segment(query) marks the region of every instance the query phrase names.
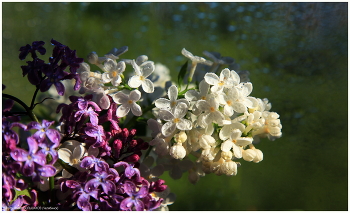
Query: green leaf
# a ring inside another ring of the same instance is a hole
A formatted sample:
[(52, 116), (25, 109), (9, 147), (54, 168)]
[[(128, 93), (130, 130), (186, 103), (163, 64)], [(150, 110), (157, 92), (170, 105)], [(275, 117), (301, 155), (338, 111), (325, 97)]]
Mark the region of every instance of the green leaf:
[(188, 61), (186, 61), (186, 63), (182, 66), (178, 75), (178, 83), (179, 87), (183, 84), (183, 80), (187, 71)]

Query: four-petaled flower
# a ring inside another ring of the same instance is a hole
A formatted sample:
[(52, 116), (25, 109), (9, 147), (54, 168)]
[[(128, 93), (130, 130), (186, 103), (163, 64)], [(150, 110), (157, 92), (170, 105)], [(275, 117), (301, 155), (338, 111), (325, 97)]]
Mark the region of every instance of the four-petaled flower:
[(121, 202), (120, 207), (122, 210), (126, 210), (133, 211), (131, 210), (142, 211), (146, 209), (144, 209), (145, 207), (143, 202), (144, 201), (140, 200), (148, 195), (148, 186), (146, 185), (142, 185), (142, 186), (139, 190), (137, 187), (134, 182), (129, 181), (125, 181), (124, 185), (124, 189), (126, 194), (130, 196), (126, 198)]
[(188, 120), (183, 118), (186, 114), (188, 110), (188, 106), (184, 103), (180, 103), (179, 102), (175, 108), (173, 113), (167, 110), (160, 110), (158, 115), (160, 119), (167, 121), (162, 127), (161, 131), (164, 136), (170, 136), (176, 129), (176, 128), (180, 130), (190, 130), (192, 127), (192, 122)]
[(120, 92), (116, 93), (112, 98), (117, 104), (121, 104), (117, 109), (116, 114), (118, 117), (122, 117), (126, 116), (129, 113), (130, 109), (132, 113), (136, 116), (140, 116), (142, 115), (142, 111), (140, 106), (136, 103), (141, 97), (141, 92), (137, 90), (132, 90), (129, 95), (125, 94), (126, 93)]
[(168, 91), (168, 95), (169, 99), (161, 98), (157, 99), (155, 102), (155, 106), (161, 109), (172, 110), (173, 110), (178, 103), (184, 103), (188, 106), (189, 106), (189, 102), (185, 99), (184, 98), (180, 99), (176, 99), (178, 98), (178, 88), (174, 85), (173, 85), (169, 87)]
[(150, 61), (146, 61), (141, 64), (140, 66), (136, 64), (135, 60), (132, 60), (131, 63), (135, 71), (135, 75), (130, 78), (128, 82), (128, 85), (132, 88), (137, 88), (142, 85), (142, 89), (147, 93), (153, 93), (154, 89), (154, 86), (152, 81), (146, 78), (150, 75), (151, 75), (155, 68), (154, 63), (155, 62)]

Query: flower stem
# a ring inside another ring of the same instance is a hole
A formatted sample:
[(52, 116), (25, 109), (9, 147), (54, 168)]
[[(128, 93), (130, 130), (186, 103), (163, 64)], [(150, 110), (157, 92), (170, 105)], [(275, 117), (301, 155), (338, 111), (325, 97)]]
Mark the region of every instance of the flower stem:
[(21, 105), (27, 112), (27, 115), (34, 121), (39, 122), (37, 118), (33, 112), (33, 109), (29, 107), (21, 100), (11, 95), (7, 94), (2, 93), (4, 94), (2, 94), (3, 97), (11, 99), (15, 101)]
[(37, 94), (39, 90), (39, 86), (37, 86), (35, 91), (31, 102), (30, 109), (32, 109), (33, 110), (35, 106), (34, 102), (36, 98)]
[(50, 177), (49, 178), (50, 193), (50, 201), (51, 203), (55, 203), (54, 188), (54, 176)]

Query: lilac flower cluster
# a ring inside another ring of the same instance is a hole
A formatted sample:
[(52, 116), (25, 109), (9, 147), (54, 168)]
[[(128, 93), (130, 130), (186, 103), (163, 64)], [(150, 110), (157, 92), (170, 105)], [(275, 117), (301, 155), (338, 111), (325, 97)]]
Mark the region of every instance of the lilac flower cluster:
[[(74, 91), (80, 88), (81, 80), (77, 70), (84, 59), (77, 58), (76, 51), (52, 39), (51, 42), (54, 46), (52, 55), (47, 63), (38, 58), (38, 54), (43, 55), (47, 52), (42, 41), (36, 41), (20, 48), (19, 58), (23, 60), (30, 54), (33, 61), (27, 61), (27, 66), (22, 66), (23, 76), (27, 76), (30, 83), (36, 86), (31, 105), (27, 105), (14, 96), (3, 94), (4, 101), (2, 122), (3, 134), (2, 166), (3, 210), (24, 210), (28, 207), (45, 206), (55, 206), (63, 210), (77, 209), (84, 210), (153, 210), (159, 208), (163, 200), (156, 194), (164, 191), (168, 188), (161, 179), (151, 181), (141, 176), (139, 169), (142, 151), (149, 148), (149, 144), (136, 136), (136, 129), (120, 128), (117, 114), (118, 104), (109, 96), (110, 103), (108, 107), (102, 108), (93, 101), (93, 94), (82, 96), (69, 96), (70, 104), (64, 102), (58, 106), (56, 113), (63, 113), (59, 120), (59, 125), (54, 128), (54, 122), (43, 119), (40, 123), (33, 112), (35, 106), (34, 101), (39, 90), (43, 92), (48, 91), (53, 84), (59, 95), (64, 96), (65, 90), (62, 80), (75, 79)], [(13, 108), (15, 101), (24, 108), (25, 112), (14, 112)], [(25, 123), (21, 121), (21, 115), (28, 115), (33, 121)], [(69, 68), (69, 72), (64, 71)], [(21, 191), (25, 193), (17, 193)]]
[[(9, 209), (9, 210), (26, 206), (37, 206), (37, 191), (34, 187), (39, 184), (44, 184), (44, 179), (56, 175), (56, 169), (54, 165), (58, 158), (58, 154), (56, 149), (59, 145), (61, 137), (58, 131), (53, 129), (48, 128), (54, 123), (44, 120), (43, 120), (42, 124), (34, 121), (26, 125), (19, 122), (19, 117), (16, 116), (2, 117), (3, 129), (2, 172), (3, 170), (2, 177), (3, 183), (2, 187), (3, 205), (3, 209)], [(33, 189), (29, 192), (31, 197), (25, 196), (19, 196), (10, 205), (10, 201), (16, 197), (16, 191), (28, 190), (29, 187)], [(19, 135), (13, 128), (17, 127), (21, 130), (29, 135), (26, 139), (26, 143), (21, 143)], [(12, 104), (4, 108), (5, 111), (12, 109)], [(37, 130), (31, 135), (32, 130)]]
[[(122, 161), (114, 164), (114, 168), (110, 168), (108, 164), (102, 160), (96, 163), (96, 158), (92, 157), (86, 157), (81, 163), (82, 167), (88, 168), (88, 171), (76, 173), (72, 178), (68, 179), (61, 178), (60, 183), (61, 191), (67, 194), (62, 203), (62, 209), (67, 210), (76, 208), (72, 205), (76, 203), (77, 208), (88, 211), (95, 210), (135, 210), (139, 211), (148, 210), (153, 210), (159, 207), (163, 199), (154, 197), (153, 192), (163, 192), (167, 187), (163, 185), (164, 181), (160, 180), (156, 182), (150, 182), (140, 176), (139, 170), (132, 165)], [(121, 167), (125, 168), (121, 171), (116, 171)]]
[[(61, 81), (68, 79), (75, 79), (76, 83), (74, 87), (75, 90), (79, 90), (81, 81), (77, 74), (77, 70), (84, 59), (76, 57), (76, 51), (72, 50), (68, 47), (52, 39), (51, 43), (55, 46), (53, 50), (52, 57), (49, 58), (49, 63), (45, 63), (43, 60), (38, 58), (36, 51), (43, 55), (46, 53), (46, 49), (42, 46), (46, 43), (42, 41), (37, 41), (33, 42), (31, 47), (29, 44), (20, 48), (19, 59), (24, 60), (30, 52), (31, 53), (32, 61), (27, 61), (28, 66), (21, 66), (23, 72), (23, 76), (27, 76), (30, 83), (40, 88), (40, 91), (43, 92), (48, 91), (52, 85), (55, 85), (57, 91), (59, 95), (63, 95), (65, 91), (65, 88)], [(64, 70), (69, 66), (70, 74)]]

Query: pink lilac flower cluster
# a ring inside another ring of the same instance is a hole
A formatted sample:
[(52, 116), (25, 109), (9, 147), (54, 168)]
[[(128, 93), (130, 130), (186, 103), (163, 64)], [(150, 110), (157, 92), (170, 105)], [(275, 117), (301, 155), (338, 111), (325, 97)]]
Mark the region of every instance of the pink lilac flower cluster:
[[(23, 76), (27, 76), (30, 83), (37, 87), (31, 105), (27, 105), (15, 97), (3, 93), (4, 101), (2, 123), (3, 146), (2, 153), (2, 196), (3, 210), (25, 210), (29, 207), (44, 206), (57, 207), (62, 210), (153, 210), (159, 208), (163, 200), (155, 194), (165, 191), (167, 187), (161, 179), (151, 181), (140, 175), (139, 167), (142, 150), (148, 150), (149, 144), (136, 136), (136, 129), (119, 128), (116, 112), (118, 105), (111, 100), (110, 106), (106, 109), (101, 109), (92, 99), (92, 95), (88, 94), (84, 96), (69, 96), (70, 104), (65, 103), (59, 105), (56, 112), (62, 114), (59, 120), (59, 126), (54, 127), (54, 121), (49, 121), (44, 119), (40, 122), (33, 113), (35, 97), (38, 91), (45, 92), (54, 84), (59, 95), (64, 95), (65, 91), (63, 80), (75, 79), (74, 91), (79, 89), (81, 81), (77, 71), (83, 59), (77, 58), (76, 51), (54, 40), (50, 40), (54, 47), (52, 55), (47, 63), (38, 58), (38, 53), (43, 55), (47, 52), (42, 41), (36, 41), (21, 48), (19, 57), (22, 61), (30, 54), (33, 60), (27, 62), (28, 66), (22, 66)], [(65, 145), (73, 140), (78, 148), (83, 150), (78, 159), (66, 160), (71, 158), (71, 152)], [(15, 101), (24, 108), (26, 112), (18, 112), (13, 109)], [(28, 115), (33, 121), (25, 123), (20, 120), (23, 115)], [(63, 174), (68, 171), (69, 176)], [(69, 68), (69, 72), (64, 71)]]

